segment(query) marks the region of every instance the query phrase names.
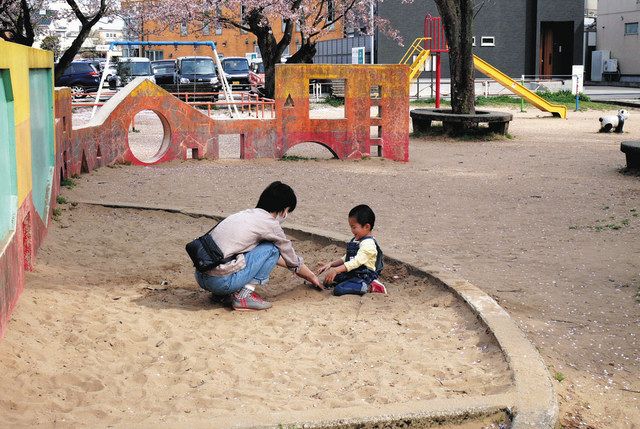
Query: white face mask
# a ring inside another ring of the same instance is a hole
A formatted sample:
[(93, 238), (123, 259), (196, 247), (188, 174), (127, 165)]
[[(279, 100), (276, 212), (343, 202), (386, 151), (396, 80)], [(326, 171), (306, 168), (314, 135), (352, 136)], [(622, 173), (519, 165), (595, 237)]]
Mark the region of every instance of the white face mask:
[(288, 213), (287, 211), (284, 211), (282, 215), (280, 214), (277, 215), (275, 219), (281, 224), (283, 224), (287, 217)]

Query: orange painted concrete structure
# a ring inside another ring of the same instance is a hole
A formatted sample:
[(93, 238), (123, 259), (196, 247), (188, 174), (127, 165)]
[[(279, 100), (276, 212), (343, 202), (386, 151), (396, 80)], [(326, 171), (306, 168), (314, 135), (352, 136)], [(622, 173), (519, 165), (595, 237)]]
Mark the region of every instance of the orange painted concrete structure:
[[(228, 134), (241, 135), (241, 159), (280, 158), (291, 148), (300, 143), (313, 142), (323, 145), (340, 159), (377, 155), (393, 160), (409, 161), (408, 144), (409, 140), (408, 67), (401, 65), (374, 66), (362, 65), (279, 65), (276, 70), (276, 119), (214, 119), (178, 99), (149, 81), (141, 79), (132, 82), (104, 105), (87, 125), (71, 129), (71, 98), (68, 90), (58, 90), (56, 94), (56, 137), (61, 146), (58, 152), (58, 170), (63, 178), (116, 162), (127, 162), (140, 165), (156, 164), (176, 159), (188, 159), (187, 151), (195, 149), (195, 158), (219, 159), (218, 136)], [(156, 156), (144, 163), (135, 157), (128, 144), (128, 132), (132, 120), (141, 110), (152, 110), (159, 116), (165, 131), (162, 146)], [(309, 79), (345, 79), (344, 119), (310, 119)], [(371, 137), (371, 126), (377, 131), (377, 135)], [(371, 97), (372, 89), (380, 96)], [(372, 105), (376, 113), (370, 114)]]

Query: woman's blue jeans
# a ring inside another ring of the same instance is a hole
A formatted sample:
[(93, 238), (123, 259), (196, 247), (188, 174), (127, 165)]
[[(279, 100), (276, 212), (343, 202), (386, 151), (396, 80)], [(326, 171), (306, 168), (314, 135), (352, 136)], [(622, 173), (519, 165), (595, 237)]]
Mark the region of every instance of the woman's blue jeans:
[(246, 265), (243, 269), (237, 272), (223, 276), (212, 276), (196, 271), (195, 276), (200, 287), (211, 292), (215, 295), (228, 295), (238, 291), (244, 286), (248, 284), (264, 285), (268, 282), (270, 273), (274, 268), (280, 256), (278, 248), (272, 242), (262, 242), (250, 251), (244, 254)]

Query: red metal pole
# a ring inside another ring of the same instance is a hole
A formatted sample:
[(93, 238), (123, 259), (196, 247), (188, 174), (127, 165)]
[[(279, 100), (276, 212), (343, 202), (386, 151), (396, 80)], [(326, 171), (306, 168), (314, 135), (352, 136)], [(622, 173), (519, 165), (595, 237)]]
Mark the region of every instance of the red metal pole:
[(440, 108), (440, 100), (441, 94), (440, 90), (441, 70), (441, 57), (439, 52), (437, 53), (436, 54), (436, 81), (435, 85), (436, 85), (435, 91), (436, 95), (435, 106), (436, 108)]

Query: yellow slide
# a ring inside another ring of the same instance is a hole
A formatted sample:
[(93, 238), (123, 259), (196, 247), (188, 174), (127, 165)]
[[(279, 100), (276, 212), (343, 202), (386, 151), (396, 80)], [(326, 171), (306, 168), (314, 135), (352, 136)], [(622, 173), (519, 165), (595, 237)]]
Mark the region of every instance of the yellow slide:
[(523, 98), (536, 107), (541, 110), (550, 112), (555, 116), (566, 119), (567, 111), (567, 107), (563, 105), (551, 103), (525, 87), (485, 61), (474, 54), (474, 65), (476, 69), (488, 77), (493, 79), (517, 95)]
[(399, 63), (409, 65), (410, 69), (410, 81), (416, 78), (422, 71), (424, 63), (429, 57), (430, 51), (421, 47), (428, 38), (416, 38), (402, 58)]

